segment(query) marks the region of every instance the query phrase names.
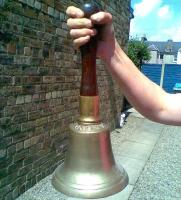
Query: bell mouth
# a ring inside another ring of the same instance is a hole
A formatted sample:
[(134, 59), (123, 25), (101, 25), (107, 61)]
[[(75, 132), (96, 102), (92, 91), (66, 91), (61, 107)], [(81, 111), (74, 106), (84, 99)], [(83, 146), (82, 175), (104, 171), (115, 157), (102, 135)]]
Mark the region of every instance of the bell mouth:
[[(101, 198), (109, 196), (117, 193), (123, 190), (128, 184), (129, 180), (128, 176), (126, 172), (123, 168), (120, 170), (117, 168), (113, 168), (110, 176), (112, 176), (113, 177), (109, 177), (108, 172), (106, 175), (105, 173), (104, 181), (101, 173), (92, 176), (92, 180), (94, 180), (93, 182), (90, 180), (84, 178), (90, 177), (90, 173), (89, 176), (87, 173), (83, 174), (81, 172), (81, 179), (78, 173), (74, 174), (75, 182), (71, 181), (69, 182), (68, 183), (67, 178), (66, 169), (64, 168), (64, 164), (57, 168), (54, 174), (52, 179), (52, 183), (56, 190), (61, 192), (68, 196), (80, 198), (86, 198), (90, 199)], [(60, 177), (60, 175), (64, 175), (63, 174), (65, 175)], [(79, 180), (83, 180), (79, 182), (78, 180)]]
[(64, 164), (58, 167), (53, 175), (52, 183), (55, 188), (59, 191), (69, 196), (81, 198), (102, 198), (107, 196), (112, 195), (123, 190), (127, 186), (128, 182), (128, 176), (126, 172), (123, 167), (117, 167), (115, 161), (112, 150), (110, 138), (110, 133), (107, 125), (103, 123), (95, 124), (91, 124), (87, 125), (78, 122), (70, 124), (69, 141), (68, 149)]

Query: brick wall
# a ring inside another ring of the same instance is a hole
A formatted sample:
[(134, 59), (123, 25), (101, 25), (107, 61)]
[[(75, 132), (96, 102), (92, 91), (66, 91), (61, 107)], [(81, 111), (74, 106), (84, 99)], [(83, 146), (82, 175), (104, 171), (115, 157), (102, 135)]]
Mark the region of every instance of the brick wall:
[[(56, 166), (63, 162), (64, 154), (66, 150), (68, 126), (69, 123), (77, 119), (78, 113), (78, 101), (81, 71), (81, 67), (80, 53), (74, 50), (67, 30), (65, 11), (68, 5), (80, 5), (84, 1), (46, 0), (0, 0), (0, 199), (14, 199), (44, 177), (53, 172)], [(109, 123), (112, 130), (115, 126), (117, 115), (121, 110), (122, 100), (122, 96), (120, 90), (110, 77), (106, 70), (104, 65), (98, 59), (98, 80), (101, 102), (101, 113), (105, 122)], [(114, 0), (110, 1), (98, 1), (102, 6), (110, 11), (114, 16), (115, 29), (117, 37), (123, 48), (125, 48), (127, 42), (129, 29), (129, 0)]]

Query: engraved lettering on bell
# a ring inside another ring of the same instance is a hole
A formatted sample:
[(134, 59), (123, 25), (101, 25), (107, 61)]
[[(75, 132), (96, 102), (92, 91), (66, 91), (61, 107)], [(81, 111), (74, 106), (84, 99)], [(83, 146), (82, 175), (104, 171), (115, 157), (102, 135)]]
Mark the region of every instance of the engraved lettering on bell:
[(72, 128), (76, 131), (84, 132), (88, 132), (97, 131), (101, 129), (107, 129), (107, 125), (103, 123), (95, 124), (91, 124), (91, 126), (88, 124), (80, 124), (76, 122), (72, 124), (70, 124), (70, 128)]

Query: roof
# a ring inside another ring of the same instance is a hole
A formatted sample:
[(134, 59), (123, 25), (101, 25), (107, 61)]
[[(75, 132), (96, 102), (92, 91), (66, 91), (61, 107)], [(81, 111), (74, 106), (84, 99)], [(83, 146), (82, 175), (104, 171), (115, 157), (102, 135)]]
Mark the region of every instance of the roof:
[(148, 45), (148, 49), (151, 51), (159, 51), (159, 49), (153, 44), (149, 46)]
[(166, 53), (164, 52), (168, 53), (177, 54), (178, 50), (181, 49), (181, 42), (174, 42), (171, 40), (169, 40), (165, 42), (163, 41), (146, 41), (146, 42), (150, 48), (150, 46), (154, 47), (153, 46), (159, 50), (159, 52), (163, 52)]

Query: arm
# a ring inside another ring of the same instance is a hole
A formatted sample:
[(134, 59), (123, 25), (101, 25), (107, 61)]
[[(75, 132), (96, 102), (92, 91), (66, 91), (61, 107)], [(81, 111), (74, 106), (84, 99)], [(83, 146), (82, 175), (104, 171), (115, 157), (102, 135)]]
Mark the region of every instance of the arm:
[(122, 50), (116, 42), (115, 44), (115, 48), (111, 49), (107, 55), (104, 60), (107, 65), (110, 72), (119, 84), (124, 94), (132, 105), (134, 106), (136, 110), (146, 117), (154, 121), (166, 124), (181, 125), (181, 94), (168, 94), (156, 84), (151, 81), (138, 70), (137, 68)]
[(116, 79), (120, 86), (124, 94), (132, 105), (142, 114), (146, 117), (154, 121), (167, 124), (176, 125), (181, 125), (181, 94), (168, 94), (157, 85), (151, 81), (140, 72), (137, 68), (127, 56), (120, 47), (116, 40), (114, 36), (114, 32), (112, 24), (112, 17), (110, 13), (102, 12), (92, 15), (90, 19), (85, 19), (83, 12), (79, 9), (74, 7), (70, 7), (67, 9), (67, 13), (70, 17), (67, 22), (70, 29), (70, 34), (74, 41), (73, 41), (76, 48), (78, 48), (90, 40), (90, 37), (92, 37), (96, 34), (96, 30), (93, 29), (93, 24), (104, 24), (104, 31), (103, 29), (101, 40), (98, 45), (97, 56), (101, 58), (106, 64), (112, 76)]

